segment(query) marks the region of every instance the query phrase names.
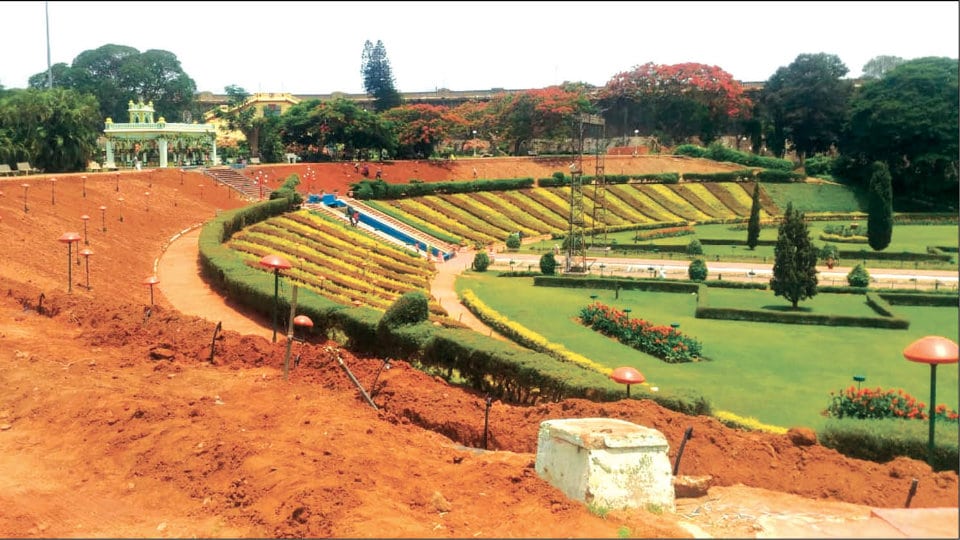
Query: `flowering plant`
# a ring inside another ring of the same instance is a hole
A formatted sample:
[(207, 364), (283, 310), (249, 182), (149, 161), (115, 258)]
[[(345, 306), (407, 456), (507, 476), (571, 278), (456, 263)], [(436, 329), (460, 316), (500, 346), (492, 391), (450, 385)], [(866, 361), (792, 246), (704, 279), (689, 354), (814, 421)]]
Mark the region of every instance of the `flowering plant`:
[(668, 326), (657, 326), (647, 321), (629, 317), (625, 312), (597, 302), (595, 302), (581, 309), (580, 316), (581, 323), (605, 335), (615, 338), (622, 343), (670, 363), (692, 362), (700, 359), (703, 351), (700, 342), (681, 333), (675, 328)]
[[(924, 420), (929, 418), (929, 413), (924, 411), (928, 406), (900, 389), (894, 390), (873, 389), (867, 388), (858, 389), (852, 386), (838, 392), (831, 392), (831, 400), (827, 408), (821, 413), (825, 416), (839, 418), (847, 417), (861, 419), (899, 418)], [(943, 403), (934, 408), (934, 419), (938, 421), (959, 422), (960, 416), (956, 411), (950, 409)]]

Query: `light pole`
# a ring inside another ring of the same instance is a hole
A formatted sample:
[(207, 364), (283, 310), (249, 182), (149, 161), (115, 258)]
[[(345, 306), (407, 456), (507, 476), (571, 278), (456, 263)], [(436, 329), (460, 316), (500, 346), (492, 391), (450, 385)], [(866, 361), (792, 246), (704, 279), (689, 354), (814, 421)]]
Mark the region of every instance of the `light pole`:
[(25, 183), (21, 184), (21, 185), (24, 189), (24, 193), (23, 197), (24, 203), (24, 213), (28, 212), (27, 197), (28, 190), (30, 186), (29, 184)]
[(150, 286), (150, 305), (153, 306), (154, 304), (154, 285), (159, 284), (159, 279), (156, 275), (146, 278), (143, 283)]
[(473, 157), (476, 157), (477, 153), (477, 143), (476, 138), (477, 132), (476, 130), (472, 130), (473, 141)]
[(89, 279), (89, 257), (95, 253), (89, 248), (85, 248), (79, 253), (84, 256), (85, 260), (86, 280), (86, 287), (89, 291), (91, 289)]
[(57, 179), (55, 178), (51, 178), (51, 204), (55, 206), (55, 189), (57, 181)]
[(148, 191), (144, 193), (145, 197), (145, 211), (149, 213), (149, 208), (150, 192)]
[(105, 219), (105, 214), (107, 207), (103, 205), (102, 204), (99, 208), (101, 212), (101, 224), (102, 232), (106, 232)]
[[(638, 155), (639, 153), (639, 141), (635, 140), (635, 150), (634, 155)], [(639, 130), (635, 128), (634, 133), (635, 139), (637, 139), (638, 137)]]
[(930, 382), (929, 425), (927, 459), (928, 464), (934, 466), (934, 444), (935, 432), (934, 425), (936, 413), (936, 368), (938, 364), (949, 364), (958, 362), (958, 344), (944, 337), (936, 336), (927, 336), (913, 342), (903, 350), (903, 356), (910, 361), (930, 364)]
[(81, 238), (78, 232), (65, 232), (58, 240), (68, 245), (68, 293), (72, 292), (72, 246), (74, 242), (78, 242)]
[(275, 277), (275, 297), (273, 315), (273, 335), (272, 339), (275, 344), (276, 341), (277, 325), (277, 321), (279, 306), (279, 273), (281, 269), (289, 269), (292, 267), (291, 263), (282, 257), (275, 255), (267, 255), (259, 260), (260, 266), (273, 269)]
[(115, 175), (116, 183), (116, 187), (115, 189), (118, 193), (120, 190), (120, 173), (116, 171)]
[(88, 234), (88, 222), (90, 218), (90, 216), (85, 214), (81, 216), (81, 220), (83, 220), (84, 228), (84, 243), (85, 245), (89, 245)]
[(183, 185), (184, 171), (182, 168), (179, 170), (180, 174), (180, 185)]
[(86, 175), (82, 175), (81, 180), (82, 178), (82, 194), (83, 198), (86, 198), (86, 193), (85, 186), (87, 177)]
[(124, 199), (123, 197), (118, 197), (117, 202), (118, 200), (119, 208), (119, 216), (118, 220), (122, 223), (124, 219), (123, 218), (122, 211)]

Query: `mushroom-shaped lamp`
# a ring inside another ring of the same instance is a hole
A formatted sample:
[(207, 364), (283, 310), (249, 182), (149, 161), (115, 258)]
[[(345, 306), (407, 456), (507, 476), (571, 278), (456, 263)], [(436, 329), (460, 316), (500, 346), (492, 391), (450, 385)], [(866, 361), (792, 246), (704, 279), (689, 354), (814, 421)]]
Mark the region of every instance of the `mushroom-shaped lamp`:
[(153, 294), (154, 286), (160, 281), (158, 277), (153, 275), (146, 278), (142, 283), (150, 287), (150, 295), (151, 307), (154, 303), (154, 292)]
[(86, 280), (86, 288), (90, 291), (89, 274), (89, 257), (95, 253), (89, 248), (85, 248), (80, 251), (80, 255), (83, 255), (85, 260)]
[(72, 244), (81, 240), (80, 234), (76, 232), (67, 232), (57, 239), (59, 241), (68, 244), (68, 293), (72, 291)]
[(958, 344), (950, 339), (939, 336), (925, 336), (908, 345), (903, 351), (904, 357), (910, 361), (929, 364), (931, 369), (930, 375), (929, 428), (927, 462), (933, 467), (935, 406), (936, 392), (936, 368), (938, 364), (958, 363)]
[(273, 334), (272, 341), (276, 343), (277, 327), (277, 320), (279, 308), (278, 304), (279, 292), (279, 273), (281, 269), (290, 269), (292, 266), (289, 261), (278, 255), (273, 254), (262, 257), (259, 262), (261, 267), (273, 269), (275, 277), (275, 295), (273, 319)]
[(614, 368), (609, 377), (616, 382), (627, 385), (627, 389), (626, 393), (628, 398), (630, 395), (630, 385), (643, 383), (647, 379), (636, 369), (629, 366)]
[(88, 232), (87, 225), (90, 218), (90, 216), (86, 214), (82, 214), (84, 215), (81, 215), (80, 219), (83, 220), (84, 226), (84, 241), (85, 245), (89, 245), (88, 236)]

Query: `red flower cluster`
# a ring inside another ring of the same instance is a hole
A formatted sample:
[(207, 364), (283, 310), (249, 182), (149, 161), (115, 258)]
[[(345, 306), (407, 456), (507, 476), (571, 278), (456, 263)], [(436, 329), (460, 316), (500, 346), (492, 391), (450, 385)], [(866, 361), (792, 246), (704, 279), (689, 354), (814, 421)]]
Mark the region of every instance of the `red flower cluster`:
[[(859, 389), (851, 386), (839, 392), (831, 392), (831, 402), (823, 412), (824, 416), (839, 418), (848, 417), (862, 419), (897, 418), (925, 420), (929, 418), (926, 404), (918, 401), (911, 395), (904, 393), (902, 389), (890, 390), (863, 388)], [(943, 403), (934, 408), (934, 420), (956, 422), (960, 421), (960, 415), (955, 411), (950, 409)]]
[(701, 358), (702, 346), (698, 341), (682, 334), (677, 330), (669, 326), (656, 326), (647, 321), (629, 317), (626, 312), (596, 302), (583, 308), (580, 313), (581, 323), (601, 333), (615, 338), (624, 344), (657, 357), (669, 363), (691, 362)]

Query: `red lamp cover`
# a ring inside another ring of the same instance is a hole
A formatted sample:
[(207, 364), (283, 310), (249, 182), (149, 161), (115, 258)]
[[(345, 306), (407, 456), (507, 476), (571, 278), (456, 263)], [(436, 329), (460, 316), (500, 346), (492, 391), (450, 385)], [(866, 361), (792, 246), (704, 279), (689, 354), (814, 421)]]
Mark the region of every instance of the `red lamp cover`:
[(153, 285), (159, 283), (160, 279), (156, 276), (151, 276), (146, 278), (143, 282), (143, 284), (148, 285)]
[(94, 253), (91, 249), (87, 248), (85, 248), (79, 253), (82, 255), (86, 257), (88, 257), (94, 254)]
[(67, 232), (57, 239), (61, 242), (68, 243), (77, 242), (81, 240), (82, 238), (80, 234), (75, 232)]
[(946, 364), (958, 362), (958, 344), (944, 337), (936, 336), (926, 336), (915, 341), (909, 345), (903, 350), (903, 354), (906, 359), (915, 362), (931, 364)]
[(610, 373), (610, 378), (616, 382), (624, 384), (637, 384), (645, 382), (645, 378), (639, 371), (632, 367), (626, 366), (616, 368)]
[(85, 221), (90, 219), (90, 216), (85, 214), (83, 215), (79, 218)]
[(314, 325), (313, 321), (309, 317), (305, 315), (297, 315), (293, 321), (294, 325), (298, 326), (313, 327)]
[(292, 267), (291, 263), (282, 257), (275, 255), (266, 255), (260, 259), (259, 264), (264, 267), (276, 269), (288, 269)]

